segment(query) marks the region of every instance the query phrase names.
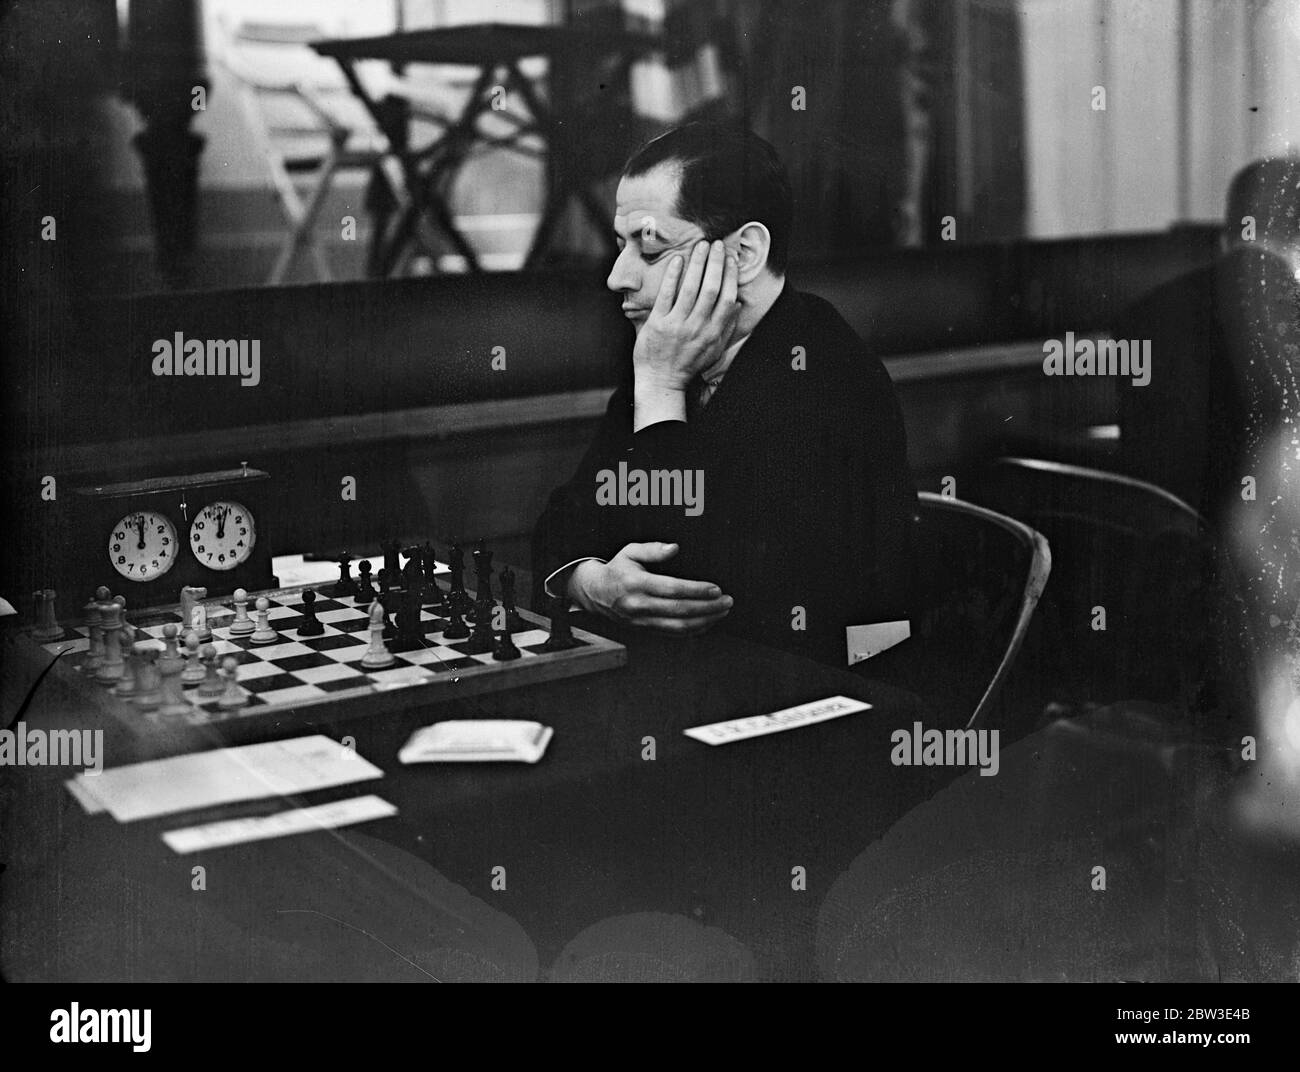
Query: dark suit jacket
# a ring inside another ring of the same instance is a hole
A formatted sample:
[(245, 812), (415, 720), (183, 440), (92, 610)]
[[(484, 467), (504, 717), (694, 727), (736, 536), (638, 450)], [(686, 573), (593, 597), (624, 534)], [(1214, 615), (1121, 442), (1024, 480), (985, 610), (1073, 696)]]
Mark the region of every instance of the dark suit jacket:
[[(688, 423), (667, 420), (632, 433), (631, 372), (614, 393), (595, 439), (571, 480), (553, 493), (533, 535), (533, 567), (539, 588), (549, 573), (585, 555), (609, 560), (628, 542), (659, 541), (680, 543), (678, 556), (657, 568), (668, 575), (716, 582), (736, 603), (718, 628), (841, 666), (846, 664), (845, 626), (907, 618), (910, 582), (909, 527), (915, 501), (900, 410), (886, 369), (828, 302), (787, 286), (742, 347), (709, 403)], [(692, 518), (681, 506), (597, 505), (599, 472), (617, 473), (620, 461), (630, 469), (696, 471), (703, 473), (703, 512)], [(806, 629), (794, 629), (797, 606), (803, 608)], [(800, 350), (805, 369), (794, 368)]]

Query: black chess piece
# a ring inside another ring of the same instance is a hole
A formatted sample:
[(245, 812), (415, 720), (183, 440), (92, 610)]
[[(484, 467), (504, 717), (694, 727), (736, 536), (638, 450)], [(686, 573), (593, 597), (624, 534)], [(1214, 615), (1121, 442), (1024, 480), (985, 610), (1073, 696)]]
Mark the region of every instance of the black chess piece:
[(521, 654), (512, 637), (513, 630), (507, 616), (505, 627), (496, 640), (493, 652), (493, 661), (510, 661), (520, 658)]
[[(467, 654), (485, 654), (493, 651), (495, 644), (495, 638), (491, 621), (491, 611), (476, 616), (473, 632), (469, 640), (462, 649)], [(481, 602), (478, 607), (483, 608)]]
[(340, 577), (330, 594), (334, 598), (346, 598), (356, 595), (356, 584), (351, 575), (350, 564), (353, 560), (351, 555), (346, 552), (337, 557), (340, 573)]
[(446, 606), (443, 594), (436, 582), (436, 570), (437, 566), (435, 552), (430, 543), (426, 541), (422, 549), (423, 561), (424, 585), (422, 602), (428, 607), (436, 611), (444, 610)]
[[(407, 651), (424, 647), (424, 639), (421, 621), (420, 585), (408, 583), (401, 594), (396, 615), (396, 635), (390, 647), (391, 651)], [(414, 572), (408, 570), (407, 579), (412, 578)]]
[(550, 604), (550, 621), (551, 629), (549, 637), (541, 646), (541, 650), (547, 652), (563, 651), (580, 645), (573, 636), (568, 611), (568, 599), (564, 597), (552, 597)]
[(449, 551), (450, 585), (448, 596), (449, 605), (457, 610), (463, 615), (472, 609), (473, 603), (464, 586), (464, 553), (458, 544), (453, 543)]
[(380, 568), (378, 575), (380, 588), (377, 598), (384, 607), (386, 611), (391, 610), (393, 605), (392, 601), (393, 597), (392, 590), (394, 581), (394, 577), (389, 567), (385, 566)]
[(316, 591), (307, 588), (302, 594), (303, 605), (302, 609), (303, 619), (297, 629), (298, 636), (318, 636), (323, 634), (324, 628), (321, 622), (317, 619), (314, 604), (317, 598)]
[(515, 588), (516, 576), (508, 565), (501, 572), (500, 577), (502, 597), (502, 604), (505, 608), (507, 628), (512, 632), (520, 630), (524, 628), (523, 620), (518, 613), (516, 605)]
[(403, 568), (402, 585), (404, 589), (414, 588), (418, 599), (422, 597), (424, 579), (423, 564), (423, 557), (418, 548), (413, 548), (408, 552), (408, 556)]
[(384, 568), (388, 570), (395, 583), (400, 574), (401, 565), (399, 559), (400, 543), (396, 539), (379, 544), (384, 555)]
[(355, 582), (357, 590), (355, 601), (358, 606), (367, 606), (377, 597), (371, 577), (373, 568), (371, 562), (367, 559), (362, 559), (358, 566), (359, 576)]
[(472, 556), (475, 564), (476, 580), (476, 602), (489, 602), (493, 601), (492, 588), (492, 565), (493, 553), (486, 549), (485, 540), (480, 539)]
[(449, 621), (443, 632), (443, 638), (451, 640), (467, 639), (471, 634), (470, 630), (463, 620), (460, 610), (453, 605), (449, 609)]

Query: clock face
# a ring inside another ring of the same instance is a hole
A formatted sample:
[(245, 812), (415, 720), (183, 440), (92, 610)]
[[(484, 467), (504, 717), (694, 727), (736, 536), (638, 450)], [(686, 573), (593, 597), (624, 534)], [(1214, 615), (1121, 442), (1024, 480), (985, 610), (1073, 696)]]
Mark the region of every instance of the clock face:
[(178, 549), (177, 534), (172, 522), (163, 514), (145, 510), (126, 515), (114, 525), (108, 543), (109, 557), (113, 566), (122, 576), (135, 581), (150, 581), (168, 572), (175, 563)]
[(233, 570), (249, 558), (255, 543), (255, 529), (252, 515), (246, 507), (235, 501), (219, 500), (204, 506), (191, 525), (190, 534), (191, 549), (200, 565), (216, 570)]

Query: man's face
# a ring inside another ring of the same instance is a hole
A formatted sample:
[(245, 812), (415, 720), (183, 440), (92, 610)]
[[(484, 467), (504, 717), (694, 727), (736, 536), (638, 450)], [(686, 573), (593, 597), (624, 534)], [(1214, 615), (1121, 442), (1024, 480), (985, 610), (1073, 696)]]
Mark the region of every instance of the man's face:
[(639, 333), (656, 298), (671, 256), (677, 253), (688, 259), (695, 244), (706, 237), (701, 227), (677, 217), (675, 210), (679, 186), (679, 167), (670, 163), (659, 166), (640, 176), (622, 178), (617, 189), (614, 225), (620, 251), (607, 279), (607, 287), (622, 295), (624, 312)]

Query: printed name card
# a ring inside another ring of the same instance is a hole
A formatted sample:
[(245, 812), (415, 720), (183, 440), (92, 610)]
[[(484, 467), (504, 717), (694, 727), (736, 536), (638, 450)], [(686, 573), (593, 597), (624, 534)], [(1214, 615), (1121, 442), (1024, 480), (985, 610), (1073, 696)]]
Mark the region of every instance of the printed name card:
[(686, 729), (684, 735), (710, 745), (719, 745), (819, 723), (872, 708), (870, 704), (842, 696), (836, 696), (761, 715), (752, 716)]
[(397, 813), (396, 807), (373, 794), (359, 797), (257, 817), (249, 817), (217, 822), (165, 832), (161, 837), (178, 855), (248, 842), (339, 827), (388, 817)]

